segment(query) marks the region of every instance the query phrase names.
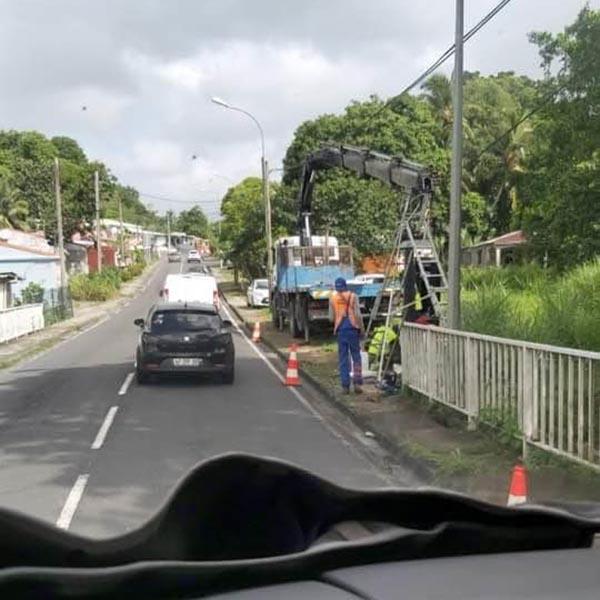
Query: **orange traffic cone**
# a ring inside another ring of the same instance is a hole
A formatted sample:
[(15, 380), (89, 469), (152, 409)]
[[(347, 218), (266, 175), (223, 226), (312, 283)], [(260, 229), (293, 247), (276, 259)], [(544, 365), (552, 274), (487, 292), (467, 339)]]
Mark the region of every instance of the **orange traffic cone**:
[(514, 506), (528, 502), (527, 501), (527, 473), (525, 467), (518, 463), (514, 468), (512, 473), (508, 497), (507, 506)]
[(257, 343), (261, 341), (260, 324), (260, 322), (255, 322), (254, 328), (252, 336), (252, 342), (253, 342)]
[(286, 386), (299, 386), (300, 382), (298, 372), (297, 347), (296, 343), (291, 345), (290, 350), (290, 354), (287, 367), (285, 382), (284, 382)]

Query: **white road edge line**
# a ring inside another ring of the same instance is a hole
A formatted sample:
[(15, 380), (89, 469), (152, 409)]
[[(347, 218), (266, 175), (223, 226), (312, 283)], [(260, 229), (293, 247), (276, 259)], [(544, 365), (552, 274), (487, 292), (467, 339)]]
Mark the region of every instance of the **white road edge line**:
[[(285, 378), (275, 367), (259, 348), (252, 342), (248, 336), (238, 324), (236, 319), (232, 318), (231, 314), (225, 305), (222, 303), (223, 309), (237, 330), (243, 337), (248, 344), (281, 382), (285, 384)], [(323, 417), (303, 396), (295, 387), (285, 386), (300, 402), (310, 413), (323, 423), (326, 424)], [(343, 439), (340, 434), (327, 425), (327, 428), (339, 438)]]
[(130, 372), (126, 377), (123, 383), (118, 392), (118, 395), (125, 395), (127, 392), (129, 387), (132, 382), (135, 375), (135, 372)]
[(119, 406), (112, 406), (108, 411), (104, 420), (91, 446), (91, 450), (97, 450), (101, 448), (104, 442), (109, 429), (113, 421)]
[[(363, 457), (354, 447), (344, 435), (334, 428), (320, 412), (312, 406), (310, 402), (305, 398), (296, 387), (285, 386), (308, 411), (334, 436), (352, 452), (357, 456)], [(221, 305), (229, 319), (248, 344), (271, 371), (284, 385), (285, 378), (275, 367), (268, 358), (251, 340), (239, 325), (236, 319), (232, 318), (231, 314), (223, 302)], [(387, 484), (394, 485), (394, 483), (383, 471), (379, 470), (379, 475)]]
[(89, 474), (83, 474), (78, 477), (67, 498), (56, 524), (58, 528), (67, 530), (69, 527), (82, 497), (89, 478)]

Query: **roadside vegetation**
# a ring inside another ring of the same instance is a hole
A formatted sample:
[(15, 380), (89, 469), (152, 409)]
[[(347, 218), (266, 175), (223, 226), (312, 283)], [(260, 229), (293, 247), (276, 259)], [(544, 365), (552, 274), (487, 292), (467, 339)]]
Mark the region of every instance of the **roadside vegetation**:
[(465, 268), (462, 272), (462, 283), (463, 325), (466, 330), (486, 334), (581, 349), (600, 351), (600, 260), (596, 259), (578, 267), (560, 272), (550, 269), (544, 269), (534, 264), (500, 268)]
[(120, 288), (122, 283), (126, 282), (140, 275), (145, 268), (146, 264), (142, 259), (128, 266), (118, 269), (114, 267), (104, 268), (101, 273), (79, 274), (75, 275), (70, 278), (69, 285), (72, 299), (80, 301), (105, 301), (110, 299), (116, 295)]

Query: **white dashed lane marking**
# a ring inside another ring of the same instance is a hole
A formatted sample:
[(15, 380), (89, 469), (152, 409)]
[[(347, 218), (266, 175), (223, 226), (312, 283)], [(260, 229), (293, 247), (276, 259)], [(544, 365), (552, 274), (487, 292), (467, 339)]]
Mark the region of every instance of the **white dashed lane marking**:
[(135, 373), (131, 371), (126, 377), (123, 383), (118, 392), (118, 395), (125, 395), (127, 392), (129, 387), (132, 382), (135, 375)]
[(112, 406), (109, 410), (101, 426), (91, 447), (92, 450), (97, 450), (101, 448), (105, 440), (106, 436), (113, 421), (119, 406)]
[(66, 502), (56, 523), (57, 528), (68, 530), (79, 503), (82, 497), (89, 478), (89, 474), (81, 474), (77, 479), (67, 498)]

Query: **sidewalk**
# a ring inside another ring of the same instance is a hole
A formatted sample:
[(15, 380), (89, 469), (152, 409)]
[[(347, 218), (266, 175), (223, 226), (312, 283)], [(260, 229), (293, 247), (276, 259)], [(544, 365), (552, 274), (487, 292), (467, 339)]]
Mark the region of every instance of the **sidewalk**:
[(0, 369), (5, 369), (34, 356), (52, 347), (75, 334), (92, 326), (105, 318), (108, 314), (117, 310), (140, 292), (154, 273), (161, 261), (158, 261), (146, 268), (140, 276), (133, 280), (122, 284), (118, 296), (105, 302), (73, 302), (74, 317), (57, 323), (31, 334), (0, 345)]
[[(351, 417), (362, 430), (371, 432), (382, 447), (407, 464), (431, 485), (454, 490), (497, 504), (505, 504), (511, 471), (521, 453), (520, 443), (515, 443), (509, 432), (495, 431), (483, 428), (474, 432), (466, 430), (466, 423), (460, 415), (428, 400), (409, 395), (385, 395), (372, 384), (365, 384), (363, 395), (341, 396), (337, 369), (337, 346), (332, 336), (326, 331), (315, 335), (309, 344), (296, 339), (301, 376), (309, 379), (340, 411)], [(531, 449), (528, 462), (530, 490), (530, 501), (573, 500), (600, 501), (600, 475), (591, 470), (557, 458), (549, 454)], [(262, 338), (283, 360), (287, 359), (292, 339), (287, 331), (280, 332), (272, 326), (268, 309), (247, 308), (245, 296), (234, 286), (229, 272), (217, 273), (221, 288), (229, 304), (250, 330), (256, 321), (260, 321)]]

